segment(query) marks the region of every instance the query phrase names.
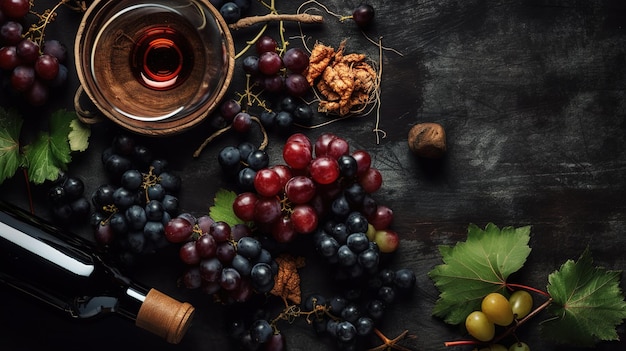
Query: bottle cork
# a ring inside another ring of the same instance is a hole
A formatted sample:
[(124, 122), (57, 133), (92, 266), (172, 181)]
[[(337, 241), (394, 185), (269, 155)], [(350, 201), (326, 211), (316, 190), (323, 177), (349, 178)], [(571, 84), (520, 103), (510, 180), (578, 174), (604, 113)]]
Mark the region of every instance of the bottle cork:
[(139, 310), (136, 321), (136, 325), (141, 328), (151, 332), (163, 338), (168, 342), (174, 344), (178, 344), (182, 339), (190, 325), (194, 311), (194, 307), (188, 303), (182, 303), (165, 294), (162, 293), (152, 288), (148, 293)]

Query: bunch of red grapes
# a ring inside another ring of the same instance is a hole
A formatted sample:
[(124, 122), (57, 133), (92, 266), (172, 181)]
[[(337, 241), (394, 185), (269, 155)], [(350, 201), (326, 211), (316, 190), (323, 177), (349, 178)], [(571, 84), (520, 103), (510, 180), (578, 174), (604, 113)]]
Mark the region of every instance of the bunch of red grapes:
[(50, 89), (60, 86), (67, 80), (67, 68), (65, 64), (67, 53), (67, 48), (57, 40), (45, 40), (42, 45), (28, 36), (25, 30), (26, 17), (30, 12), (30, 2), (26, 0), (0, 0), (0, 68), (8, 79), (10, 88), (14, 91), (23, 95), (28, 103), (34, 106), (44, 105), (48, 100)]
[(366, 150), (350, 151), (349, 143), (343, 138), (331, 133), (323, 133), (312, 143), (308, 137), (300, 133), (295, 133), (286, 140), (282, 152), (285, 163), (269, 166), (257, 171), (253, 183), (255, 191), (240, 192), (233, 204), (233, 210), (238, 217), (245, 221), (254, 221), (258, 227), (271, 235), (276, 241), (284, 243), (293, 241), (296, 235), (313, 233), (324, 222), (330, 219), (336, 222), (348, 220), (351, 213), (358, 212), (367, 221), (366, 225), (370, 241), (376, 242), (382, 252), (394, 252), (399, 241), (396, 233), (388, 228), (393, 218), (393, 212), (385, 206), (377, 203), (372, 196), (382, 185), (382, 176), (379, 170), (371, 165), (371, 156)]

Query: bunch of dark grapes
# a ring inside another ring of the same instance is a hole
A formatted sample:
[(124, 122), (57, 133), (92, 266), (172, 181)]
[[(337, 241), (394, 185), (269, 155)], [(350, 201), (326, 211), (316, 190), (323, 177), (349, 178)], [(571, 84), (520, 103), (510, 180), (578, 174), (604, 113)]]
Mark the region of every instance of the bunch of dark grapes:
[(297, 97), (301, 97), (310, 91), (311, 86), (303, 74), (309, 65), (309, 54), (303, 49), (294, 47), (287, 50), (281, 55), (278, 50), (278, 44), (276, 40), (269, 36), (265, 35), (258, 39), (255, 45), (256, 55), (250, 55), (244, 58), (242, 65), (245, 72), (258, 82), (261, 87), (267, 92), (276, 94), (281, 93), (285, 93), (290, 96)]
[(229, 24), (237, 22), (241, 18), (246, 15), (251, 5), (251, 0), (233, 0), (229, 1), (221, 0), (210, 0), (211, 4), (217, 9), (218, 9), (225, 22)]
[(82, 179), (74, 176), (70, 176), (63, 172), (57, 180), (56, 180), (48, 191), (48, 200), (53, 219), (56, 223), (64, 225), (83, 222), (88, 218), (91, 210), (91, 206), (89, 200), (84, 196), (85, 186)]
[(115, 136), (110, 147), (102, 152), (102, 162), (111, 182), (100, 185), (92, 194), (92, 200), (95, 210), (92, 214), (92, 224), (94, 228), (95, 241), (100, 245), (118, 250), (123, 257), (132, 258), (133, 255), (150, 253), (169, 244), (165, 237), (165, 226), (179, 211), (179, 201), (177, 196), (182, 182), (180, 176), (170, 171), (166, 160), (153, 157), (151, 152), (147, 147), (137, 144), (134, 138), (125, 134)]
[(313, 118), (314, 114), (313, 108), (308, 104), (291, 96), (286, 96), (279, 101), (274, 109), (275, 110), (266, 110), (261, 113), (259, 119), (266, 130), (276, 129), (279, 133), (286, 134), (291, 134), (293, 130), (292, 127), (295, 123), (302, 125), (308, 125)]
[(394, 303), (410, 295), (416, 283), (416, 276), (411, 269), (402, 268), (397, 270), (382, 269), (361, 284), (357, 285), (334, 285), (334, 292), (326, 294), (314, 293), (307, 295), (300, 306), (287, 306), (284, 311), (271, 311), (267, 308), (254, 311), (252, 306), (242, 305), (240, 311), (234, 310), (230, 312), (229, 335), (241, 350), (256, 350), (260, 351), (283, 350), (285, 346), (285, 336), (280, 330), (278, 314), (285, 315), (291, 318), (304, 317), (319, 337), (327, 337), (334, 342), (339, 350), (363, 350), (369, 348), (370, 337), (382, 322), (386, 310)]
[(253, 183), (258, 171), (264, 168), (268, 167), (270, 161), (267, 152), (258, 148), (253, 144), (249, 142), (243, 142), (236, 146), (227, 146), (221, 149), (218, 154), (218, 162), (226, 179), (234, 180), (239, 187), (245, 191), (252, 191), (254, 187)]
[(225, 303), (234, 302), (246, 302), (255, 293), (262, 294), (270, 292), (274, 286), (274, 278), (278, 271), (278, 267), (270, 252), (263, 247), (260, 241), (253, 237), (250, 228), (244, 224), (230, 225), (221, 221), (215, 221), (207, 215), (196, 217), (188, 213), (183, 213), (168, 221), (165, 227), (166, 238), (173, 243), (181, 243), (179, 254), (180, 260), (188, 266), (182, 278), (183, 285), (190, 289), (200, 289), (207, 294), (219, 296), (220, 301)]
[(30, 2), (26, 0), (0, 0), (0, 69), (5, 72), (9, 87), (14, 91), (22, 94), (31, 105), (38, 106), (45, 104), (48, 100), (50, 90), (64, 84), (67, 79), (68, 70), (65, 64), (67, 53), (66, 47), (57, 40), (47, 40), (41, 45), (26, 35), (24, 28), (25, 18), (30, 10)]
[(390, 305), (409, 294), (415, 285), (416, 279), (414, 272), (409, 269), (403, 268), (397, 270), (381, 269), (377, 274), (372, 276), (364, 285), (342, 285), (337, 288), (337, 292), (331, 295), (325, 296), (321, 294), (311, 294), (304, 300), (302, 309), (306, 311), (318, 311), (310, 318), (313, 327), (319, 336), (327, 336), (336, 342), (338, 349), (343, 350), (357, 350), (366, 349), (369, 338), (373, 333), (375, 328), (380, 324), (386, 310)]

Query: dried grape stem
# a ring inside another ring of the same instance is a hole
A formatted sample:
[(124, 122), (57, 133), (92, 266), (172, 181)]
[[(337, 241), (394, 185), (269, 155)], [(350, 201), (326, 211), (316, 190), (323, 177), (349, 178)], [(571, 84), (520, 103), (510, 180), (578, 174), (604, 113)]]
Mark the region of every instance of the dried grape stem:
[(254, 16), (243, 18), (234, 23), (229, 25), (230, 30), (236, 30), (249, 27), (256, 24), (268, 22), (273, 21), (289, 21), (303, 23), (323, 23), (323, 17), (318, 15), (313, 15), (304, 13), (298, 14), (286, 14), (271, 13), (264, 15)]
[[(232, 124), (225, 127), (216, 131), (208, 137), (205, 140), (196, 150), (193, 154), (193, 158), (197, 158), (208, 144), (212, 141), (232, 128)], [(251, 119), (258, 124), (260, 128), (263, 135), (263, 139), (258, 149), (263, 151), (267, 146), (269, 141), (268, 139), (268, 135), (262, 123), (257, 117), (251, 116)]]

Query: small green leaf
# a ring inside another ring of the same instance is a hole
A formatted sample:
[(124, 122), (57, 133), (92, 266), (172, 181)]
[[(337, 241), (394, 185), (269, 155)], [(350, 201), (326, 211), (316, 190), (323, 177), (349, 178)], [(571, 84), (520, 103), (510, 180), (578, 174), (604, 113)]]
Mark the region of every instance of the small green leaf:
[(435, 267), (429, 272), (429, 276), (441, 292), (433, 310), (433, 315), (443, 318), (446, 323), (453, 324), (458, 324), (464, 321), (469, 313), (479, 308), (482, 298), (491, 292), (505, 290), (506, 281), (509, 275), (519, 270), (524, 264), (531, 250), (528, 244), (530, 237), (530, 226), (517, 228), (507, 227), (500, 229), (492, 223), (488, 223), (484, 230), (473, 224), (469, 224), (467, 241), (457, 243), (454, 247), (444, 245), (439, 247), (444, 263)]
[(71, 130), (68, 135), (70, 147), (71, 151), (84, 151), (88, 148), (89, 142), (89, 138), (91, 134), (91, 130), (88, 125), (84, 124), (77, 119), (73, 119), (70, 123)]
[(232, 206), (235, 199), (237, 195), (235, 192), (223, 189), (219, 189), (216, 194), (214, 200), (214, 205), (210, 207), (209, 212), (210, 217), (215, 221), (222, 221), (227, 223), (231, 226), (238, 224), (247, 224), (236, 216), (233, 210)]
[(14, 110), (5, 111), (4, 109), (0, 108), (0, 184), (4, 182), (4, 180), (13, 176), (19, 167), (23, 166), (24, 160), (20, 152), (19, 137), (23, 121)]
[(599, 341), (619, 340), (615, 327), (623, 322), (626, 317), (626, 304), (623, 293), (619, 285), (621, 271), (613, 271), (598, 267), (594, 267), (590, 253), (586, 250), (576, 262), (569, 260), (562, 265), (559, 270), (549, 275), (547, 289), (553, 300), (547, 311), (556, 317), (541, 324), (543, 335), (559, 342), (579, 346), (592, 346)]

